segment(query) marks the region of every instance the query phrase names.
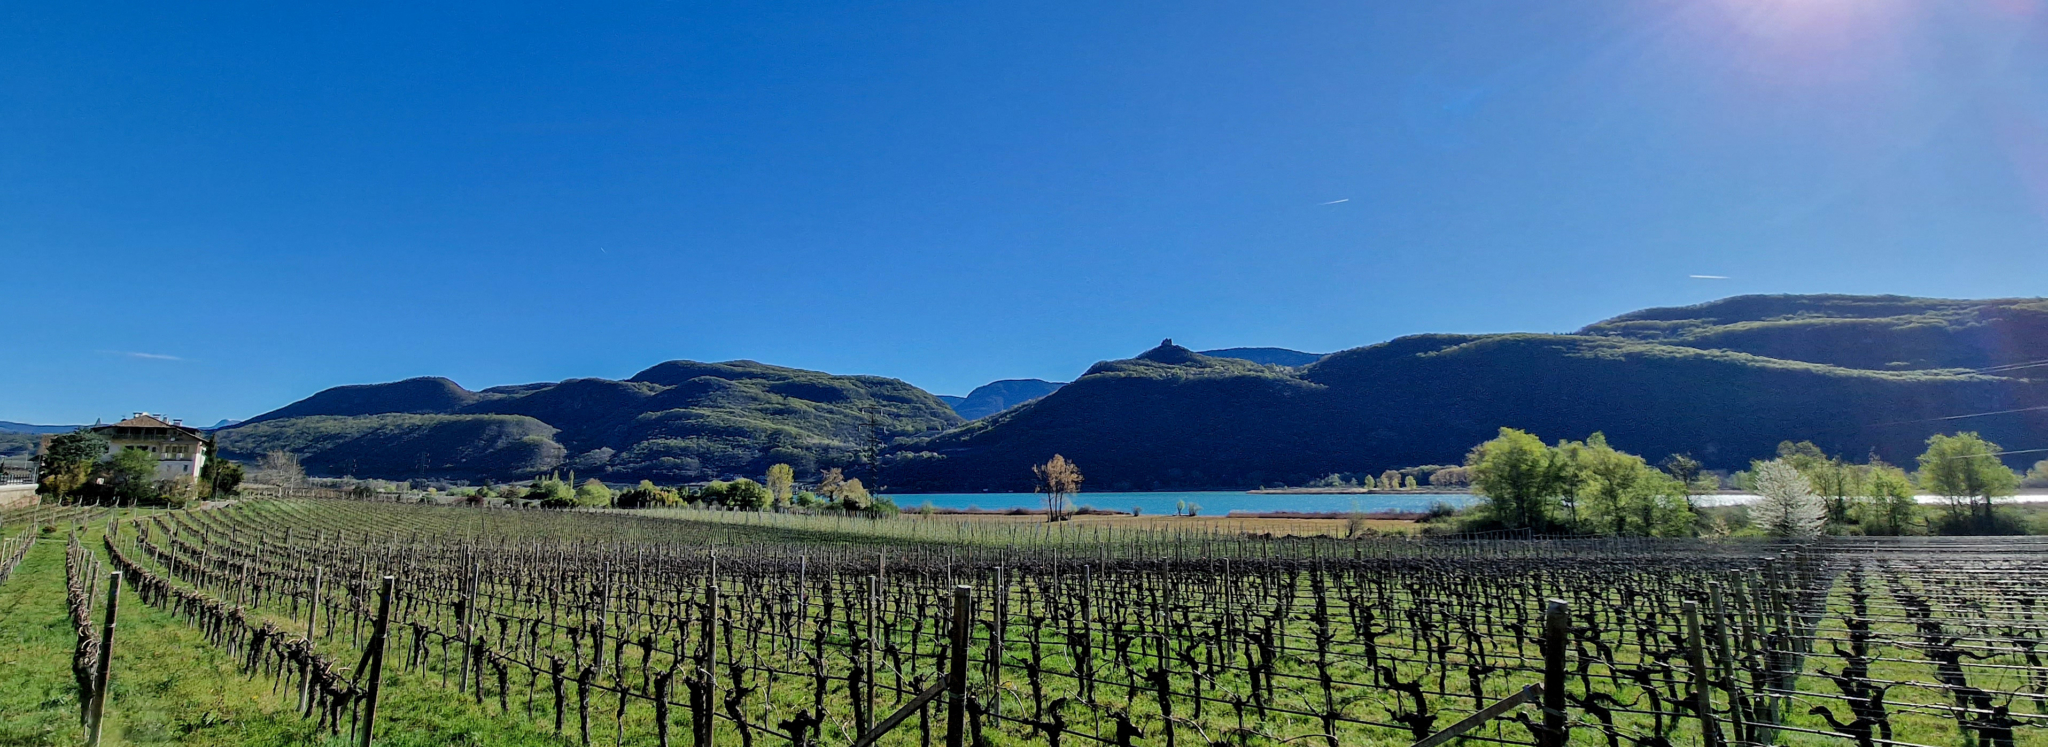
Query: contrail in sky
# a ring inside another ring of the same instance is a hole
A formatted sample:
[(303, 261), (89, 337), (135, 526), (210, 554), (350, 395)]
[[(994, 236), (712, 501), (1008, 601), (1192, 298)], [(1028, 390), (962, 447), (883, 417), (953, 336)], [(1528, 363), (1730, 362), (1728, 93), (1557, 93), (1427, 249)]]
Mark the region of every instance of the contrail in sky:
[(1318, 204), (1324, 206), (1331, 205), (1348, 202), (1350, 198), (1344, 198)]
[(1693, 279), (1724, 280), (1731, 279), (1727, 276), (1696, 274), (1689, 275), (1689, 277)]
[(177, 361), (182, 361), (186, 359), (180, 357), (171, 355), (144, 352), (128, 351), (120, 351), (107, 350), (99, 352), (120, 355), (133, 358), (148, 360)]

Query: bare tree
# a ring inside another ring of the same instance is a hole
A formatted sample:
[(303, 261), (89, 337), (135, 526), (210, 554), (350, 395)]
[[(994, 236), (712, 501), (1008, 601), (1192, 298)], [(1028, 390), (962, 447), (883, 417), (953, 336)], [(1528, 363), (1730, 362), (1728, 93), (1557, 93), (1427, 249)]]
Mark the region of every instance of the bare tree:
[(1083, 477), (1075, 464), (1056, 454), (1045, 464), (1033, 466), (1033, 471), (1037, 481), (1036, 491), (1045, 494), (1049, 522), (1066, 520), (1066, 505), (1068, 497), (1078, 492)]
[(823, 496), (829, 500), (837, 500), (844, 485), (845, 479), (843, 472), (840, 468), (834, 467), (823, 471), (816, 490), (817, 494)]
[(280, 491), (299, 488), (304, 484), (306, 476), (303, 468), (297, 456), (287, 451), (280, 449), (268, 452), (259, 459), (255, 472), (259, 482), (270, 484), (278, 487)]

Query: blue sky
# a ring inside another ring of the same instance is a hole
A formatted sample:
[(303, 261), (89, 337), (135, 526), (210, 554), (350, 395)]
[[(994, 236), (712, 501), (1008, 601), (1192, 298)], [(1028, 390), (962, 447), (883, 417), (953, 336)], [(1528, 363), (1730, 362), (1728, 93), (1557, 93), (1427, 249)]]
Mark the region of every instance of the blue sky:
[(1840, 292), (1972, 297), (2040, 295), (2048, 238), (2048, 5), (2024, 0), (1751, 0), (1444, 2), (495, 4), (13, 4), (0, 18), (0, 265), (8, 291), (0, 420), (73, 423), (145, 409), (203, 422), (254, 415), (332, 385), (442, 374), (472, 388), (580, 376), (623, 377), (663, 359), (746, 359), (839, 372), (891, 375), (943, 394), (1010, 377), (1072, 378), (1095, 360), (1130, 356), (1166, 337), (1200, 348), (1264, 344), (1327, 352), (1417, 332), (1564, 331), (1628, 310), (1758, 292)]

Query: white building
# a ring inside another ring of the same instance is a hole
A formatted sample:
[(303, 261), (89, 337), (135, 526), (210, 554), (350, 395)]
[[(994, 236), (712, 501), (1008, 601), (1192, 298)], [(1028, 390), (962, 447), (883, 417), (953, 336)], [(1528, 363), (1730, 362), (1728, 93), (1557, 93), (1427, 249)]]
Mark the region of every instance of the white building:
[(166, 421), (158, 416), (147, 413), (135, 413), (131, 418), (109, 425), (95, 425), (89, 430), (107, 439), (114, 450), (137, 449), (151, 453), (157, 460), (157, 479), (197, 480), (205, 464), (207, 437), (200, 429), (183, 426), (181, 420)]

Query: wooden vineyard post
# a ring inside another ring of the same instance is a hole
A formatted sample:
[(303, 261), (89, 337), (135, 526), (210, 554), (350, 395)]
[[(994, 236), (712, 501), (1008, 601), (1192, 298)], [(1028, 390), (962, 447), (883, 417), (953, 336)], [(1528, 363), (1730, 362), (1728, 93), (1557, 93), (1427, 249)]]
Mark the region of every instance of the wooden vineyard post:
[(1699, 623), (1698, 605), (1695, 600), (1688, 599), (1682, 601), (1681, 607), (1684, 620), (1687, 644), (1686, 651), (1691, 672), (1691, 683), (1694, 690), (1694, 708), (1701, 724), (1703, 743), (1709, 747), (1720, 747), (1721, 736), (1713, 714), (1709, 675), (1705, 666), (1706, 654)]
[(1733, 738), (1738, 741), (1746, 740), (1743, 697), (1737, 688), (1735, 673), (1735, 661), (1728, 628), (1730, 624), (1723, 587), (1718, 581), (1710, 586), (1710, 602), (1713, 607), (1716, 643), (1720, 662), (1718, 673), (1723, 689), (1727, 693)]
[[(1009, 589), (1004, 568), (998, 564), (995, 574), (995, 585), (996, 595), (992, 608), (994, 624), (992, 628), (988, 671), (986, 677), (991, 692), (999, 691), (1002, 678), (1002, 659), (1005, 654)], [(1002, 698), (993, 696), (988, 705), (990, 713), (1000, 716), (1002, 712)]]
[(1543, 728), (1539, 743), (1540, 747), (1563, 747), (1566, 743), (1565, 693), (1567, 640), (1569, 633), (1568, 605), (1564, 600), (1550, 599), (1546, 604), (1542, 650), (1544, 660), (1543, 705)]
[(307, 624), (307, 638), (309, 643), (315, 638), (317, 615), (321, 598), (324, 567), (316, 566), (312, 587)]
[(714, 580), (706, 585), (706, 611), (701, 623), (701, 638), (704, 649), (701, 665), (702, 686), (693, 716), (693, 738), (695, 747), (710, 747), (712, 743), (716, 679), (716, 625), (719, 603), (718, 588)]
[[(307, 634), (307, 650), (310, 655), (316, 635), (317, 614), (323, 597), (321, 597), (324, 567), (316, 566), (308, 607)], [(312, 666), (312, 658), (309, 654), (301, 663), (301, 677), (302, 675), (300, 709), (310, 711), (313, 695), (313, 686), (311, 674)]]
[(950, 660), (948, 675), (948, 706), (947, 747), (965, 747), (965, 708), (967, 689), (968, 648), (971, 640), (972, 610), (972, 586), (960, 585), (954, 588)]
[(468, 689), (475, 634), (474, 618), (475, 592), (479, 565), (471, 558), (468, 577), (462, 589), (463, 596), (457, 622), (458, 633), (461, 637), (463, 655), (461, 660), (458, 685), (458, 693), (466, 693)]
[(97, 747), (101, 741), (104, 709), (110, 676), (110, 669), (116, 624), (122, 573), (117, 571), (110, 574), (104, 621), (100, 641), (100, 648), (94, 676), (93, 698), (89, 710), (88, 747)]
[(861, 712), (862, 717), (857, 725), (857, 734), (865, 736), (875, 718), (874, 711), (876, 699), (876, 667), (875, 652), (878, 645), (878, 608), (880, 601), (879, 565), (878, 574), (869, 578), (868, 603), (865, 618), (867, 645), (863, 647), (863, 692), (856, 694), (856, 698), (863, 698), (864, 707)]
[(380, 688), (391, 601), (394, 592), (395, 576), (386, 575), (382, 577), (377, 615), (366, 655), (369, 661), (368, 680), (360, 733), (360, 747), (371, 747), (375, 717)]

